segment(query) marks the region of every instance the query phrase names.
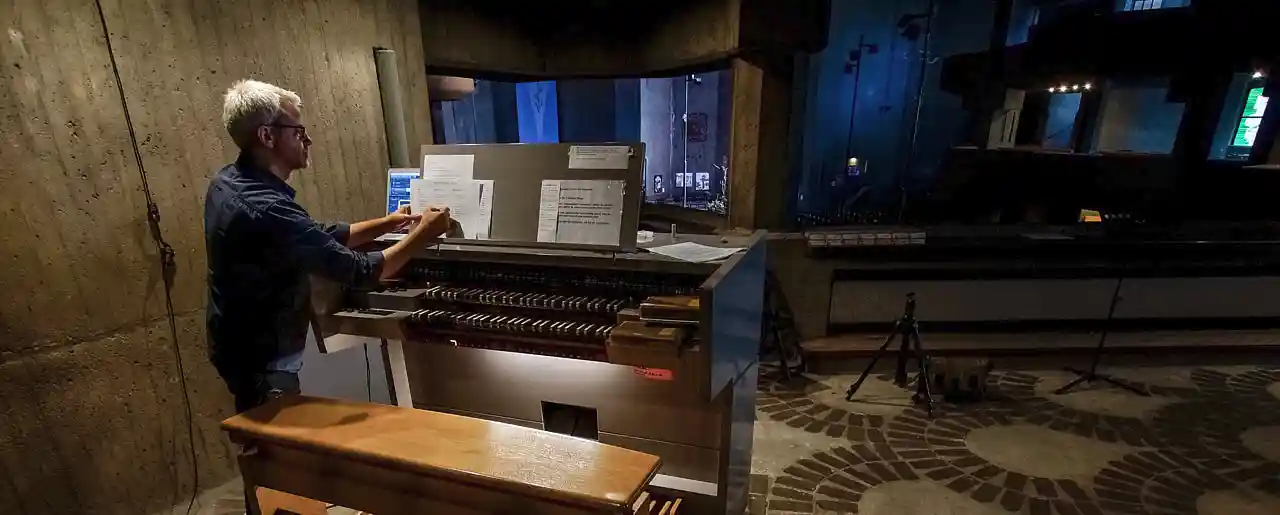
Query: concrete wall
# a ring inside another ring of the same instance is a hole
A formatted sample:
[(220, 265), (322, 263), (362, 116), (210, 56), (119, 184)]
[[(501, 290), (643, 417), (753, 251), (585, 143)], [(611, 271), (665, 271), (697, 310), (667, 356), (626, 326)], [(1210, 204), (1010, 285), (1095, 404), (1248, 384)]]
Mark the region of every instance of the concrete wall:
[(6, 128), (0, 148), (0, 206), (9, 227), (0, 233), (0, 289), (6, 292), (0, 311), (0, 401), (5, 413), (0, 439), (0, 513), (52, 513), (139, 514), (185, 501), (192, 488), (188, 433), (173, 343), (167, 326), (158, 257), (148, 234), (141, 183), (119, 97), (120, 86), (127, 97), (142, 161), (162, 219), (163, 235), (178, 254), (174, 296), (177, 336), (196, 425), (194, 433), (202, 488), (232, 476), (231, 450), (216, 423), (230, 413), (230, 399), (204, 356), (205, 267), (201, 212), (207, 178), (236, 154), (220, 127), (220, 93), (236, 78), (251, 77), (278, 83), (300, 92), (315, 145), (312, 168), (293, 179), (302, 202), (319, 219), (355, 219), (379, 214), (387, 162), (372, 47), (383, 46), (399, 50), (411, 145), (431, 140), (417, 3), (411, 0), (331, 0), (273, 2), (270, 7), (234, 0), (126, 2), (103, 0), (105, 18), (120, 66), (121, 82), (114, 79), (96, 4), (89, 0), (0, 1), (5, 34), (0, 46), (0, 116)]

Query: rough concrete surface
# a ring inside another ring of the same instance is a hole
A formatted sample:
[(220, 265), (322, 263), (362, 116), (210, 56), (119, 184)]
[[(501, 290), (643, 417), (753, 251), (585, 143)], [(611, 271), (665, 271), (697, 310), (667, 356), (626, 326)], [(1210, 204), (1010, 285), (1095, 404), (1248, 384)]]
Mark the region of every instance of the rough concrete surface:
[[(0, 460), (6, 480), (0, 492), (0, 510), (9, 513), (136, 513), (139, 506), (172, 504), (188, 496), (192, 485), (187, 422), (167, 323), (161, 320), (99, 340), (32, 355), (0, 365), (0, 401), (7, 415), (0, 433)], [(196, 346), (186, 345), (183, 354), (193, 404), (201, 484), (209, 486), (223, 479), (230, 468), (230, 448), (216, 423), (230, 414), (230, 400)], [(202, 335), (202, 313), (179, 319), (179, 339), (190, 342)]]
[(796, 327), (804, 340), (827, 336), (831, 300), (833, 265), (831, 260), (815, 260), (808, 257), (807, 241), (803, 236), (773, 235), (768, 239), (767, 256), (771, 269), (775, 274), (793, 314)]
[(254, 78), (277, 83), (303, 95), (305, 122), (314, 141), (312, 167), (292, 180), (302, 202), (317, 218), (351, 220), (379, 214), (387, 162), (373, 53), (374, 46), (397, 49), (411, 143), (432, 141), (417, 3), (412, 0), (292, 0), (262, 4), (243, 1), (101, 1), (120, 75), (117, 84), (94, 0), (0, 0), (0, 124), (0, 214), (10, 227), (0, 233), (0, 407), (5, 408), (0, 443), (0, 513), (145, 513), (185, 502), (192, 488), (185, 409), (165, 312), (157, 252), (149, 234), (141, 179), (120, 100), (122, 84), (150, 189), (159, 210), (164, 237), (176, 252), (177, 269), (174, 299), (187, 384), (198, 429), (195, 436), (202, 488), (222, 483), (234, 473), (227, 442), (216, 423), (230, 412), (230, 399), (205, 358), (203, 324), (205, 296), (202, 203), (208, 177), (236, 155), (221, 126), (220, 94), (237, 78)]

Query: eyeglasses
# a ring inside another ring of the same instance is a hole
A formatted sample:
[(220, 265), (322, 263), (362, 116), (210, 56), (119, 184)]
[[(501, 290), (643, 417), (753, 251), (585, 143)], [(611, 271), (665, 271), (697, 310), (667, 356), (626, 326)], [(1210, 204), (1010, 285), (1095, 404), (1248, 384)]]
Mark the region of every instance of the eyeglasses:
[(305, 139), (307, 136), (306, 131), (306, 127), (302, 125), (274, 124), (267, 124), (264, 126), (279, 128), (291, 128), (296, 130), (297, 132), (298, 139)]

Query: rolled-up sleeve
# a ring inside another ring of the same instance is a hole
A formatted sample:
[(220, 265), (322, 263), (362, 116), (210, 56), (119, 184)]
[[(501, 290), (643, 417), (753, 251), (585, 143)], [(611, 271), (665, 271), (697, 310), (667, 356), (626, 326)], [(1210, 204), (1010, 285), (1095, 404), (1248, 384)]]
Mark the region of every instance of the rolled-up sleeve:
[(291, 202), (276, 202), (265, 211), (266, 222), (275, 237), (279, 238), (288, 250), (289, 256), (310, 273), (349, 285), (366, 285), (375, 284), (381, 275), (384, 257), (382, 252), (356, 252), (346, 247), (344, 243), (349, 234), (349, 227), (345, 224), (321, 225), (312, 220), (302, 208)]
[(347, 245), (350, 235), (350, 225), (345, 223), (332, 223), (328, 224), (319, 224), (322, 231), (330, 235), (342, 245)]

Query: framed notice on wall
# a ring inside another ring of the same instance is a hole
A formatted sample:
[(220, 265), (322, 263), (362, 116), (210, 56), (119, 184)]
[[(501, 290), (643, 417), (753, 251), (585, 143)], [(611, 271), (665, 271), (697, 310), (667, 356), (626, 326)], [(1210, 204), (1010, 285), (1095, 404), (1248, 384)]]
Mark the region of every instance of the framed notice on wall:
[(687, 115), (687, 141), (692, 142), (699, 143), (707, 141), (707, 135), (708, 129), (707, 125), (708, 117), (706, 113), (691, 113)]

